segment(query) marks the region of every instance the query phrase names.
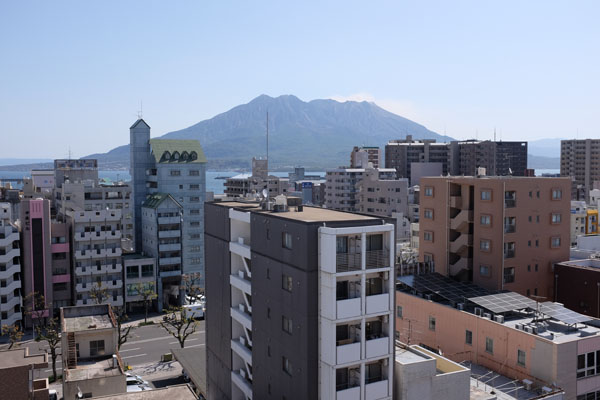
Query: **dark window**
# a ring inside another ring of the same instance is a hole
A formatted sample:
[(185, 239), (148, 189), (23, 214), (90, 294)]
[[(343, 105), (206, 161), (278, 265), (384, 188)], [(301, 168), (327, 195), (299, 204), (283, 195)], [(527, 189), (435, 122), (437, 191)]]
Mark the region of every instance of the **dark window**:
[(292, 277), (284, 274), (282, 276), (282, 288), (287, 291), (291, 292), (293, 288), (293, 281)]
[(287, 374), (291, 376), (292, 374), (292, 365), (290, 360), (285, 357), (282, 357), (283, 369)]
[(291, 335), (293, 330), (293, 324), (292, 320), (284, 316), (282, 316), (282, 328), (283, 330)]
[(291, 234), (287, 232), (283, 232), (282, 235), (282, 247), (286, 248), (291, 250), (293, 245), (293, 239)]
[(153, 265), (149, 264), (150, 265), (142, 265), (142, 277), (152, 277), (154, 274), (154, 270)]
[(98, 340), (96, 341), (90, 341), (90, 356), (93, 357), (97, 356), (104, 355), (105, 349), (105, 347), (104, 340)]
[(472, 345), (472, 331), (468, 330), (466, 330), (465, 333), (465, 343), (471, 345)]
[(383, 235), (379, 234), (374, 234), (376, 235), (367, 235), (367, 243), (366, 250), (369, 251), (382, 250), (383, 248)]
[(135, 265), (136, 266), (127, 266), (127, 278), (130, 279), (135, 279), (139, 277), (139, 266)]

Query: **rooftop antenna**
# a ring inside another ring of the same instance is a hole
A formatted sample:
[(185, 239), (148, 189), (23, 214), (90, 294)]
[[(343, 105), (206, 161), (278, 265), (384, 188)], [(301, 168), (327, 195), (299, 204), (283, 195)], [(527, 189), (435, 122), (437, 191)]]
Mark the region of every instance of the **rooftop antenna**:
[(143, 117), (143, 102), (144, 101), (140, 100), (140, 108), (138, 112), (138, 119), (142, 119)]
[(268, 177), (268, 173), (269, 165), (268, 167), (269, 161), (269, 114), (267, 109), (266, 116), (266, 146), (267, 166), (267, 175)]

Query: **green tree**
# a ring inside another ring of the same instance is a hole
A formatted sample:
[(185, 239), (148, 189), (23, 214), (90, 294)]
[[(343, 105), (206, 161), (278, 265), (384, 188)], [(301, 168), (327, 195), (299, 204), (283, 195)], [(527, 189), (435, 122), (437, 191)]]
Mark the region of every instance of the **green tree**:
[[(57, 318), (49, 318), (45, 325), (38, 325), (35, 330), (36, 334), (35, 340), (39, 342), (40, 341), (44, 341), (48, 344), (51, 356), (53, 376), (53, 380), (56, 381), (57, 377), (56, 367), (57, 353), (57, 349), (60, 343), (60, 324)], [(64, 354), (65, 359), (68, 357)]]
[(1, 329), (2, 336), (7, 336), (9, 340), (9, 350), (22, 339), (24, 333), (18, 325), (14, 324), (15, 325), (3, 325)]
[(159, 324), (179, 342), (181, 348), (184, 348), (185, 340), (196, 331), (198, 325), (194, 318), (188, 317), (184, 311), (183, 313), (182, 307), (172, 307), (166, 310), (166, 314), (163, 318), (163, 321)]

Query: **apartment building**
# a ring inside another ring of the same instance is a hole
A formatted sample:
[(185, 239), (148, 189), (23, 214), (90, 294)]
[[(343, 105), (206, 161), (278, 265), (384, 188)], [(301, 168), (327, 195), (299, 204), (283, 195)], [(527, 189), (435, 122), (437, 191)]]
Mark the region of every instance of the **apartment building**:
[[(135, 312), (144, 312), (145, 306), (143, 296), (140, 295), (140, 289), (151, 291), (157, 293), (156, 285), (157, 277), (156, 258), (139, 254), (127, 254), (122, 256), (123, 264), (125, 275), (124, 281), (126, 310), (130, 313)], [(156, 309), (156, 301), (154, 298), (147, 309), (152, 310)]]
[(587, 139), (577, 140), (573, 139), (571, 140), (561, 140), (561, 158), (560, 175), (563, 177), (571, 177), (572, 181), (571, 192), (571, 196), (573, 200), (589, 200), (589, 191), (593, 189), (593, 185), (594, 181), (600, 181), (600, 139)]
[(596, 258), (587, 258), (589, 259), (572, 260), (566, 260), (555, 265), (556, 293), (556, 301), (563, 304), (568, 308), (579, 313), (591, 316), (596, 318), (600, 318), (599, 290), (600, 284), (600, 260)]
[(449, 172), (450, 156), (450, 145), (447, 143), (436, 143), (435, 139), (413, 140), (412, 135), (407, 135), (404, 140), (391, 140), (385, 147), (385, 167), (395, 169), (399, 178), (400, 177), (411, 179), (411, 171), (413, 163), (432, 163), (441, 165), (441, 173), (446, 176)]
[(358, 212), (391, 217), (395, 214), (408, 215), (408, 179), (404, 178), (398, 179), (380, 179), (380, 174), (378, 170), (373, 168), (366, 168), (363, 177), (357, 184), (359, 194), (358, 207)]
[[(260, 196), (265, 189), (271, 198), (281, 194), (287, 194), (290, 187), (290, 179), (276, 176), (268, 174), (268, 160), (264, 158), (260, 158), (252, 157), (252, 170), (251, 174), (240, 174), (226, 179), (224, 184), (225, 188), (224, 194), (228, 196), (241, 197), (245, 197), (248, 195)], [(300, 172), (296, 169), (296, 173)], [(305, 173), (302, 170), (302, 175)]]
[(20, 325), (23, 318), (22, 309), (21, 255), (19, 232), (17, 227), (11, 222), (12, 218), (12, 208), (10, 203), (0, 203), (0, 327), (4, 325)]
[(48, 385), (48, 378), (39, 379), (39, 369), (48, 367), (48, 357), (47, 353), (34, 354), (30, 355), (28, 347), (9, 350), (0, 351), (0, 391), (3, 399), (24, 399), (45, 400), (49, 400)]
[(350, 168), (363, 168), (367, 167), (370, 162), (373, 168), (379, 168), (381, 164), (381, 151), (379, 147), (365, 146), (355, 146), (351, 152), (350, 161)]
[(452, 142), (450, 146), (451, 167), (450, 171), (452, 175), (458, 175), (473, 176), (477, 174), (478, 168), (486, 168), (486, 175), (501, 176), (526, 176), (527, 165), (527, 141), (512, 142), (498, 141), (488, 141), (466, 140), (468, 141)]
[[(360, 208), (359, 184), (363, 179), (366, 169), (364, 168), (339, 168), (337, 169), (330, 169), (326, 171), (325, 196), (325, 206), (330, 209), (349, 212), (358, 212)], [(372, 173), (380, 180), (385, 180), (387, 181), (396, 179), (396, 171), (392, 168), (381, 168)], [(378, 184), (372, 183), (371, 186)], [(386, 187), (385, 183), (382, 187)]]
[(396, 335), (404, 342), (417, 343), (456, 362), (468, 362), (482, 366), (487, 370), (512, 378), (515, 389), (521, 386), (538, 391), (539, 395), (565, 392), (565, 399), (580, 399), (595, 398), (595, 393), (600, 390), (599, 370), (596, 363), (600, 356), (600, 330), (592, 318), (579, 314), (551, 301), (536, 301), (513, 292), (491, 294), (485, 289), (472, 284), (461, 283), (434, 273), (433, 274), (399, 277), (396, 295)]
[(564, 178), (496, 177), (424, 177), (421, 182), (420, 209), (419, 261), (433, 264), (437, 273), (475, 283), (491, 290), (510, 290), (526, 295), (536, 295), (552, 299), (554, 290), (553, 263), (569, 259), (570, 215), (569, 180)]
[(68, 211), (67, 220), (70, 225), (72, 234), (72, 247), (75, 282), (73, 294), (73, 302), (77, 305), (95, 304), (95, 300), (90, 296), (90, 292), (94, 287), (108, 290), (108, 297), (105, 302), (115, 307), (120, 307), (124, 306), (123, 297), (123, 273), (121, 261), (121, 210), (102, 210), (100, 211)]
[(158, 306), (159, 312), (165, 307), (183, 305), (184, 295), (181, 291), (183, 267), (182, 262), (183, 258), (182, 254), (183, 210), (182, 206), (170, 194), (162, 193), (154, 193), (148, 197), (142, 206), (142, 249), (144, 254), (155, 259), (157, 267), (157, 284)]
[(168, 193), (180, 204), (183, 214), (181, 237), (181, 261), (183, 274), (201, 273), (200, 286), (204, 287), (204, 205), (206, 194), (205, 170), (207, 161), (200, 143), (196, 140), (184, 140), (150, 139), (150, 127), (144, 120), (140, 119), (130, 127), (131, 169), (134, 203), (134, 218), (136, 240), (136, 252), (143, 248), (142, 239), (142, 206), (148, 195), (156, 193)]
[(392, 399), (394, 351), (393, 336), (394, 225), (379, 218), (310, 207), (289, 205), (282, 195), (273, 203), (237, 202), (207, 203), (205, 209), (207, 254), (207, 309), (206, 313), (208, 392), (209, 398), (232, 399), (335, 399)]
[(127, 392), (125, 369), (118, 351), (118, 334), (116, 320), (110, 304), (68, 307), (61, 308), (60, 319), (62, 333), (61, 337), (63, 380), (63, 399), (89, 398), (117, 394), (123, 394)]

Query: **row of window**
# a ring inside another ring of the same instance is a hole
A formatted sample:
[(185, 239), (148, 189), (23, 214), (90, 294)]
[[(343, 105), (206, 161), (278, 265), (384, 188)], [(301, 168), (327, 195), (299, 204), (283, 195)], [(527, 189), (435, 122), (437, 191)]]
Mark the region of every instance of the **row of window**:
[[(504, 226), (505, 224), (505, 233), (511, 233), (514, 232), (514, 227), (516, 224), (516, 217), (505, 217)], [(488, 227), (491, 227), (492, 223), (492, 215), (484, 214), (480, 214), (480, 225)], [(552, 224), (561, 224), (562, 219), (561, 213), (551, 213), (550, 220)], [(424, 219), (434, 219), (434, 209), (424, 209)], [(538, 214), (536, 217), (536, 222), (539, 223), (540, 221), (540, 217)], [(529, 216), (527, 221), (532, 222), (532, 216)], [(513, 229), (506, 232), (508, 227), (513, 227)]]
[[(181, 170), (173, 169), (170, 170), (170, 175), (173, 176), (181, 176)], [(200, 171), (198, 170), (189, 170), (188, 172), (188, 176), (198, 176), (200, 175)]]
[[(480, 189), (480, 200), (485, 201), (492, 201), (492, 189)], [(551, 200), (562, 200), (562, 190), (556, 188), (551, 190)], [(430, 186), (425, 186), (423, 193), (427, 197), (434, 197), (434, 188)], [(510, 191), (505, 193), (505, 199), (514, 201), (516, 198), (516, 192)], [(533, 199), (533, 192), (529, 190), (529, 197)], [(540, 198), (540, 192), (538, 191), (536, 192), (537, 198)]]
[[(134, 266), (127, 266), (126, 269), (126, 277), (129, 279), (134, 279), (139, 278), (139, 274), (140, 266), (136, 265), (132, 265)], [(141, 268), (141, 276), (144, 277), (153, 277), (154, 275), (154, 267), (151, 263), (147, 265), (142, 265)]]

